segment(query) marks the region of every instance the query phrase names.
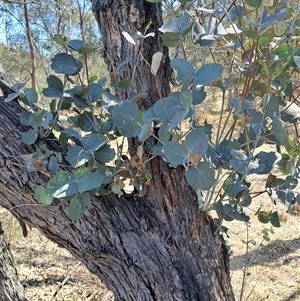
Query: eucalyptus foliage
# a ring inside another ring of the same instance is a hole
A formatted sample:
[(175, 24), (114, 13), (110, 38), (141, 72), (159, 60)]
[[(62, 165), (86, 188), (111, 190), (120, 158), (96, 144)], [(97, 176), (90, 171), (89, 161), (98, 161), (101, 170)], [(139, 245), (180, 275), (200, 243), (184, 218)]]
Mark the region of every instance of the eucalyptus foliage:
[[(182, 57), (175, 56), (170, 62), (175, 74), (173, 92), (168, 96), (157, 100), (154, 106), (146, 111), (141, 111), (135, 101), (146, 96), (145, 92), (131, 93), (127, 100), (121, 101), (114, 94), (115, 89), (129, 89), (135, 82), (130, 79), (108, 86), (106, 79), (98, 79), (94, 76), (83, 80), (81, 74), (87, 56), (95, 51), (94, 47), (79, 40), (68, 40), (60, 35), (54, 35), (53, 40), (64, 48), (64, 52), (56, 54), (52, 59), (51, 68), (57, 75), (50, 75), (43, 93), (51, 102), (49, 110), (38, 108), (38, 94), (31, 88), (20, 94), (20, 100), (32, 110), (20, 116), (21, 122), (32, 127), (22, 137), (23, 143), (32, 144), (40, 137), (47, 137), (50, 131), (55, 130), (64, 151), (56, 154), (44, 148), (33, 155), (27, 163), (29, 171), (46, 169), (50, 179), (46, 187), (38, 186), (35, 196), (41, 204), (50, 204), (54, 198), (70, 200), (69, 214), (72, 220), (79, 218), (81, 213), (89, 207), (91, 194), (124, 193), (125, 184), (137, 190), (151, 181), (151, 175), (146, 168), (145, 161), (159, 155), (174, 168), (183, 166), (188, 184), (198, 193), (200, 210), (216, 210), (219, 219), (249, 221), (247, 207), (251, 208), (251, 202), (256, 193), (252, 189), (249, 175), (265, 175), (266, 182), (261, 185), (262, 191), (257, 194), (266, 193), (274, 203), (281, 202), (291, 211), (297, 201), (300, 205), (300, 194), (295, 190), (300, 176), (300, 143), (297, 130), (297, 126), (300, 115), (295, 91), (299, 86), (300, 57), (299, 36), (299, 6), (293, 7), (284, 2), (268, 7), (265, 1), (247, 0), (241, 5), (234, 1), (229, 3), (219, 0), (211, 7), (199, 7), (191, 1), (179, 1), (181, 6), (169, 7), (173, 12), (160, 29), (160, 35), (166, 46), (180, 50)], [(219, 90), (223, 102), (218, 123), (213, 125), (206, 123), (200, 125), (196, 123), (197, 107), (209, 96), (212, 86)], [(255, 213), (263, 224), (270, 222), (275, 227), (280, 225), (277, 212), (267, 212), (260, 209)], [(135, 157), (129, 159), (124, 141), (135, 136), (139, 140), (140, 146)], [(201, 62), (196, 65), (188, 59), (186, 46), (193, 41), (195, 50), (204, 53)], [(123, 31), (126, 41), (136, 47), (153, 33), (131, 35)], [(163, 56), (157, 52), (149, 64), (149, 71), (155, 76)], [(229, 70), (217, 60), (218, 54), (213, 51), (221, 48), (227, 53), (230, 64)], [(75, 109), (66, 122), (61, 118), (63, 110)], [(275, 150), (267, 152), (258, 148), (264, 144), (273, 145)], [(145, 143), (151, 136), (155, 143)], [(227, 101), (231, 108), (225, 110)], [(148, 2), (164, 2), (158, 0)]]

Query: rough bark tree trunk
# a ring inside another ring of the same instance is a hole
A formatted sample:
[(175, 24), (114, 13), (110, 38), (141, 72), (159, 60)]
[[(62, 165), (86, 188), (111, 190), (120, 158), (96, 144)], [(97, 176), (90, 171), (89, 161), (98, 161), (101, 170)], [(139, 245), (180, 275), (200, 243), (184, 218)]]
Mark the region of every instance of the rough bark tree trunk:
[[(46, 179), (38, 172), (28, 173), (22, 160), (22, 155), (35, 152), (41, 143), (46, 143), (49, 149), (58, 149), (59, 145), (52, 139), (38, 142), (31, 146), (23, 145), (20, 140), (21, 132), (25, 130), (18, 122), (16, 114), (23, 110), (15, 101), (5, 103), (0, 100), (0, 204), (11, 211), (18, 219), (30, 226), (38, 228), (49, 238), (67, 249), (87, 266), (90, 271), (98, 276), (114, 294), (116, 300), (155, 301), (234, 300), (229, 274), (228, 257), (224, 242), (212, 220), (198, 208), (196, 195), (186, 182), (183, 168), (172, 169), (160, 158), (151, 159), (147, 166), (153, 177), (151, 184), (138, 195), (118, 197), (113, 194), (93, 199), (90, 209), (83, 213), (80, 219), (72, 223), (67, 214), (67, 203), (56, 201), (50, 206), (39, 205), (34, 199), (35, 185), (44, 184)], [(146, 109), (156, 101), (160, 95), (166, 96), (169, 91), (170, 68), (168, 62), (168, 54), (158, 36), (158, 28), (161, 24), (161, 4), (151, 4), (144, 1), (130, 0), (99, 1), (92, 1), (95, 14), (100, 27), (110, 69), (116, 79), (132, 78), (134, 72), (135, 83), (134, 90), (148, 92), (148, 97), (139, 102), (139, 106)], [(138, 30), (143, 33), (147, 28), (156, 34), (153, 38), (146, 39), (140, 50), (144, 58), (137, 61), (139, 49), (130, 46), (121, 34), (123, 30), (131, 34)], [(149, 67), (153, 53), (160, 51), (165, 54), (164, 62), (155, 79), (151, 74)], [(129, 64), (117, 72), (117, 64), (133, 56), (133, 59)], [(126, 99), (130, 90), (120, 90), (117, 95), (122, 99)], [(134, 141), (132, 148), (137, 145)]]
[(16, 270), (14, 264), (12, 256), (9, 249), (9, 245), (3, 231), (1, 221), (0, 222), (0, 301), (26, 301), (24, 290), (23, 286), (20, 284)]

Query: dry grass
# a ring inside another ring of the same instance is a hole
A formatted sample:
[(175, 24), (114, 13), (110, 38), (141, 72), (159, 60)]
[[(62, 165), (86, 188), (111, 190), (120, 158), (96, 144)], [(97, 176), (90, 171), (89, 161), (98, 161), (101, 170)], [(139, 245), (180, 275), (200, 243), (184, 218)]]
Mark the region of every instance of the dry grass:
[(97, 277), (92, 275), (85, 267), (66, 250), (58, 247), (58, 246), (44, 237), (35, 229), (29, 232), (26, 238), (22, 237), (22, 231), (17, 221), (4, 209), (0, 209), (0, 218), (7, 237), (8, 237), (21, 282), (26, 290), (26, 297), (32, 301), (113, 301), (112, 294), (109, 292)]
[[(267, 195), (263, 195), (253, 201), (251, 207), (254, 211), (261, 207), (267, 210), (278, 210), (281, 223), (281, 228), (273, 228), (275, 234), (269, 234), (270, 242), (263, 241), (262, 236), (262, 229), (272, 227), (268, 224), (261, 224), (255, 216), (251, 219), (251, 223), (248, 229), (244, 223), (236, 221), (226, 224), (231, 233), (227, 241), (233, 252), (233, 256), (231, 260), (232, 282), (237, 297), (239, 297), (242, 286), (243, 271), (246, 267), (247, 274), (243, 300), (254, 301), (272, 300), (277, 301), (300, 301), (300, 216), (297, 208), (292, 214), (287, 213), (281, 204), (274, 205)], [(262, 180), (255, 176), (251, 181), (251, 186), (261, 188)], [(246, 241), (252, 241), (248, 244), (249, 248), (246, 252)]]

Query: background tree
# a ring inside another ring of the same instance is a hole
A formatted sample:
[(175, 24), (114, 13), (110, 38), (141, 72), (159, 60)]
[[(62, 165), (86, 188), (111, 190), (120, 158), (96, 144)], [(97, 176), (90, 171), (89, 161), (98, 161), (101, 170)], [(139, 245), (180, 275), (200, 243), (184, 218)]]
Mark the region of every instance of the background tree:
[[(267, 28), (284, 19), (291, 20), (282, 36), (291, 35), (296, 27), (296, 16), (285, 4), (265, 9), (260, 3), (247, 1), (254, 9), (248, 13), (242, 6), (231, 3), (227, 8), (222, 1), (209, 10), (198, 3), (194, 5), (181, 1), (181, 5), (172, 8), (173, 15), (163, 25), (161, 3), (118, 1), (92, 1), (92, 7), (102, 34), (105, 57), (111, 77), (111, 88), (104, 88), (105, 80), (81, 73), (82, 66), (87, 64), (87, 56), (96, 49), (83, 41), (66, 39), (58, 33), (52, 38), (64, 50), (52, 58), (51, 69), (63, 75), (62, 79), (53, 75), (47, 77), (48, 87), (43, 90), (43, 95), (51, 99), (50, 112), (37, 107), (38, 95), (34, 89), (27, 89), (21, 94), (13, 86), (5, 102), (0, 102), (2, 117), (0, 121), (1, 156), (0, 201), (2, 206), (9, 209), (22, 223), (39, 228), (48, 237), (67, 249), (78, 258), (113, 291), (117, 300), (234, 300), (230, 283), (227, 250), (218, 230), (227, 230), (221, 225), (222, 219), (250, 221), (244, 209), (251, 204), (251, 192), (247, 176), (252, 173), (269, 174), (265, 192), (274, 200), (288, 201), (290, 209), (299, 198), (291, 190), (297, 182), (297, 141), (290, 140), (282, 124), (284, 118), (292, 124), (293, 118), (281, 97), (288, 96), (293, 100), (294, 83), (289, 78), (299, 70), (298, 51), (285, 43), (282, 50), (279, 42), (273, 49)], [(240, 67), (239, 78), (231, 77), (224, 81), (218, 80), (224, 68), (211, 56), (211, 62), (207, 63), (205, 54), (197, 71), (187, 60), (183, 42), (190, 31), (195, 43), (205, 47), (204, 54), (208, 52), (211, 44), (231, 33), (237, 40), (226, 44), (233, 53), (232, 61)], [(200, 125), (195, 124), (194, 108), (206, 98), (205, 85), (217, 86), (222, 92), (222, 100), (224, 105), (227, 86), (234, 84), (235, 97), (228, 115), (233, 117), (232, 123), (223, 123), (225, 110), (222, 110), (215, 133), (208, 124)], [(285, 147), (288, 153), (289, 175), (285, 180), (276, 178), (270, 173), (281, 158), (280, 152), (254, 152), (264, 141)], [(275, 226), (279, 225), (277, 212), (260, 211), (256, 212), (262, 222), (270, 222)], [(72, 104), (76, 113), (68, 118), (67, 125), (60, 118), (61, 110), (70, 109)], [(167, 47), (179, 47), (183, 57), (170, 60)], [(180, 132), (180, 122), (190, 120), (190, 129)], [(218, 218), (215, 222), (206, 212), (212, 209), (217, 210)], [(214, 195), (218, 183), (225, 176), (221, 193)], [(17, 96), (31, 111), (26, 111), (15, 102)], [(170, 94), (170, 80), (181, 87)], [(262, 105), (258, 109), (250, 102), (255, 96)], [(220, 25), (226, 15), (229, 30)], [(124, 191), (126, 181), (133, 190), (129, 193)], [(272, 71), (282, 65), (284, 71), (279, 74)], [(170, 63), (176, 73), (176, 78), (172, 79)], [(49, 132), (55, 128), (59, 141)], [(242, 44), (242, 39), (247, 38), (248, 46)], [(111, 140), (117, 144), (116, 151), (112, 146)], [(124, 142), (126, 138), (129, 143), (128, 150)]]
[(14, 265), (12, 256), (9, 250), (9, 244), (5, 236), (3, 231), (1, 221), (0, 224), (0, 263), (1, 261), (0, 270), (0, 301), (12, 300), (21, 301), (26, 301), (24, 289), (20, 283)]
[[(2, 13), (0, 17), (0, 27), (1, 33), (0, 44), (0, 58), (12, 78), (16, 82), (23, 82), (29, 79), (33, 73), (31, 69), (35, 69), (37, 80), (37, 90), (41, 91), (46, 84), (46, 77), (51, 74), (51, 63), (50, 58), (60, 51), (62, 47), (53, 41), (52, 36), (58, 34), (69, 37), (82, 39), (83, 34), (86, 42), (100, 48), (99, 51), (89, 56), (90, 68), (90, 72), (100, 73), (103, 77), (106, 73), (101, 55), (101, 44), (99, 31), (93, 14), (91, 10), (91, 5), (90, 1), (80, 1), (58, 0), (57, 1), (36, 3), (28, 1), (22, 2), (14, 1), (16, 2), (4, 1), (0, 2), (0, 8)], [(34, 68), (28, 67), (34, 64)]]

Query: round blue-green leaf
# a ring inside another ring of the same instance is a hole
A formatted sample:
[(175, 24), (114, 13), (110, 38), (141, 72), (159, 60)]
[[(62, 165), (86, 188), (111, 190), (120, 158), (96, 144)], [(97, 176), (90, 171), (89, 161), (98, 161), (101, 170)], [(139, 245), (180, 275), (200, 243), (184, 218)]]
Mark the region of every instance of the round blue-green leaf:
[(30, 126), (30, 124), (29, 119), (32, 113), (31, 113), (27, 111), (24, 112), (19, 115), (19, 118), (22, 125)]
[(91, 45), (87, 45), (87, 44), (80, 40), (76, 40), (70, 40), (68, 43), (68, 47), (73, 50), (77, 51), (78, 53), (85, 54), (85, 55), (89, 54), (93, 52), (98, 48), (96, 47)]
[(203, 156), (206, 151), (208, 147), (208, 139), (206, 134), (204, 128), (194, 128), (187, 136), (185, 142), (185, 144), (190, 153), (190, 154), (194, 155)]
[(29, 131), (27, 132), (22, 133), (21, 140), (28, 145), (29, 145), (33, 144), (36, 140), (38, 136), (37, 134), (37, 130), (35, 129), (29, 129)]
[(74, 146), (68, 150), (66, 157), (66, 160), (70, 163), (72, 167), (78, 167), (86, 163), (91, 157), (91, 153), (86, 152), (81, 146), (78, 146), (76, 145)]
[(63, 81), (62, 83), (61, 79), (54, 75), (51, 75), (47, 77), (47, 82), (49, 87), (54, 87), (60, 90), (61, 91), (62, 91), (64, 87), (63, 85)]
[(170, 140), (170, 136), (171, 134), (169, 129), (168, 124), (162, 124), (159, 129), (158, 134), (160, 141), (165, 142), (169, 141)]
[(221, 75), (223, 71), (223, 67), (221, 64), (215, 63), (211, 63), (203, 66), (196, 72), (196, 79), (194, 82), (194, 86), (202, 86), (207, 85), (211, 83), (221, 76)]
[(204, 88), (203, 86), (197, 87), (193, 86), (192, 94), (193, 102), (192, 104), (195, 105), (197, 105), (201, 103), (205, 100), (206, 96), (206, 91), (205, 93)]
[(102, 96), (103, 89), (101, 85), (94, 83), (90, 85), (90, 90), (87, 96), (89, 103), (92, 103), (98, 101)]
[(184, 109), (189, 110), (193, 102), (193, 98), (191, 93), (189, 91), (185, 90), (186, 91), (182, 91), (179, 96), (179, 101), (181, 105), (182, 105)]
[(38, 186), (35, 191), (35, 197), (39, 203), (46, 205), (48, 205), (52, 203), (53, 198), (51, 192), (51, 190), (42, 186)]
[(51, 65), (51, 69), (60, 74), (73, 75), (75, 75), (79, 73), (82, 68), (82, 62), (79, 60), (73, 57), (72, 55), (64, 53), (60, 53), (53, 56), (55, 57), (51, 59), (52, 63)]
[(142, 118), (143, 121), (149, 121), (156, 120), (159, 118), (155, 115), (154, 111), (154, 107), (150, 107), (144, 114)]
[(188, 13), (184, 13), (179, 17), (171, 20), (163, 25), (159, 30), (164, 33), (180, 33), (181, 36), (184, 36), (188, 32), (192, 25), (190, 17)]
[(25, 94), (27, 99), (30, 104), (37, 103), (38, 101), (38, 95), (35, 89), (33, 88), (29, 88), (31, 89), (26, 89)]
[(179, 112), (184, 110), (178, 99), (172, 96), (170, 96), (161, 99), (156, 102), (154, 106), (154, 113), (160, 121), (167, 122), (171, 122), (172, 118)]
[(93, 133), (86, 135), (81, 141), (83, 146), (85, 149), (86, 150), (90, 152), (94, 152), (101, 147), (107, 143), (107, 138), (103, 135), (99, 133)]
[(133, 124), (136, 118), (138, 113), (138, 109), (136, 105), (131, 103), (127, 101), (123, 101), (115, 105), (112, 111), (112, 113), (113, 123), (115, 127), (125, 130), (128, 130)]
[(179, 83), (190, 83), (195, 77), (195, 72), (193, 67), (191, 63), (184, 59), (178, 58), (176, 58), (171, 61), (171, 67), (177, 71), (177, 75), (176, 78)]
[(214, 173), (214, 169), (210, 167), (208, 163), (204, 162), (200, 162), (196, 167), (193, 167), (188, 170), (186, 174), (186, 178), (189, 185), (196, 189), (205, 190), (207, 190), (211, 188), (214, 184), (216, 180), (215, 181)]
[(31, 126), (36, 129), (37, 128), (42, 124), (44, 116), (44, 114), (39, 114), (37, 115), (33, 113), (33, 114), (30, 115), (29, 120)]
[(130, 138), (138, 136), (138, 134), (139, 134), (141, 130), (141, 126), (139, 122), (135, 121), (129, 129), (125, 130), (120, 129), (119, 132), (125, 137)]
[(91, 204), (91, 198), (89, 194), (87, 193), (80, 193), (82, 194), (78, 194), (78, 199), (79, 199), (81, 204), (81, 208), (82, 212), (88, 209), (89, 209), (89, 208)]
[(228, 12), (228, 17), (227, 15), (224, 19), (224, 21), (228, 22), (228, 21), (232, 22), (237, 20), (242, 17), (245, 13), (244, 7), (240, 5), (236, 4), (237, 5), (232, 6), (230, 10)]
[(99, 149), (94, 153), (94, 157), (99, 161), (103, 163), (105, 163), (109, 162), (113, 160), (115, 156), (115, 150), (108, 145), (107, 144), (105, 145)]
[(76, 183), (78, 192), (83, 192), (95, 189), (95, 188), (99, 188), (102, 184), (103, 180), (103, 175), (102, 175), (98, 172), (97, 171), (93, 172), (88, 168), (84, 168), (76, 171), (76, 173), (74, 176), (74, 182)]
[(293, 60), (297, 66), (299, 69), (300, 67), (300, 56), (293, 56)]
[(47, 79), (48, 87), (44, 89), (43, 90), (42, 92), (45, 97), (52, 98), (60, 98), (61, 94), (63, 90), (63, 84), (61, 80), (57, 77), (53, 75), (50, 75)]
[(53, 120), (53, 115), (52, 113), (48, 111), (46, 114), (46, 115), (41, 125), (44, 129), (47, 129), (49, 127), (49, 123)]
[(240, 221), (248, 222), (250, 218), (245, 212), (244, 212), (242, 207), (237, 206), (237, 204), (225, 204), (224, 206), (224, 210), (225, 214), (232, 218), (233, 219)]
[(279, 227), (281, 226), (278, 213), (277, 211), (273, 212), (272, 212), (269, 217), (270, 221), (271, 224), (275, 227)]
[(63, 171), (64, 172), (59, 172), (52, 177), (49, 181), (47, 185), (47, 187), (51, 190), (53, 198), (61, 198), (70, 196), (75, 194), (76, 192), (76, 186), (74, 182), (72, 180), (72, 176), (69, 172)]
[(263, 28), (263, 27), (270, 26), (270, 25), (278, 23), (284, 19), (288, 13), (289, 10), (287, 6), (283, 6), (281, 7), (275, 8), (275, 13), (272, 15), (268, 16), (264, 16), (264, 18), (261, 18), (260, 21), (261, 21), (259, 25)]
[(188, 151), (185, 145), (178, 143), (180, 142), (174, 141), (168, 141), (164, 144), (163, 148), (165, 156), (168, 162), (175, 166), (181, 165), (185, 165), (187, 163), (188, 157)]
[(190, 110), (182, 110), (182, 106), (179, 111), (172, 117), (170, 123), (169, 121), (168, 128), (169, 130), (173, 129), (179, 125), (186, 117), (189, 111)]
[(44, 91), (42, 92), (45, 97), (52, 98), (59, 98), (61, 93), (61, 92), (58, 88), (52, 87), (48, 87), (42, 90)]

